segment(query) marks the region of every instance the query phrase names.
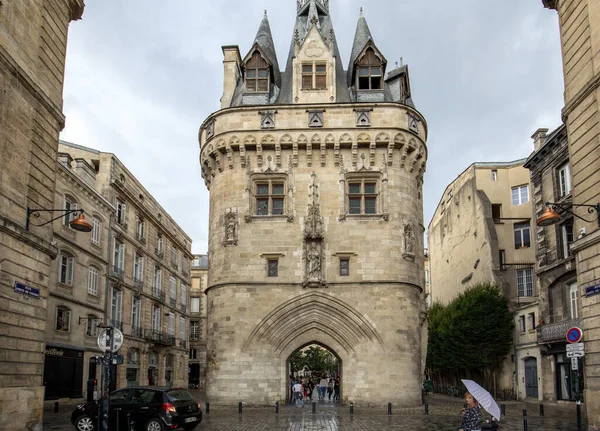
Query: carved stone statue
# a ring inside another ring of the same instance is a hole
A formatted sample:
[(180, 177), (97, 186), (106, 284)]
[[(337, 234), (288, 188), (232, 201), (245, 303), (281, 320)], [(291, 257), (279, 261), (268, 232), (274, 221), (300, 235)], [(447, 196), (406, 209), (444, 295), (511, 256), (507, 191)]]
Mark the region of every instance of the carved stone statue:
[(308, 252), (308, 275), (309, 281), (321, 281), (321, 254), (317, 242), (312, 242), (309, 247)]
[(224, 245), (237, 245), (237, 211), (231, 209), (225, 213), (224, 219), (225, 235)]
[(406, 258), (410, 258), (414, 259), (415, 255), (415, 239), (413, 229), (411, 224), (407, 224), (404, 228), (404, 251), (403, 256)]

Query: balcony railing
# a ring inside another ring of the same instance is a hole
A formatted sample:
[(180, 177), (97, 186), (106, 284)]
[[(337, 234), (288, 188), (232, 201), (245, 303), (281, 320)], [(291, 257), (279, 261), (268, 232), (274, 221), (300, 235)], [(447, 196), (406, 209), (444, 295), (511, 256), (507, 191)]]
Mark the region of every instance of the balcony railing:
[(143, 338), (143, 329), (140, 327), (132, 326), (131, 331), (131, 336), (138, 338)]
[(143, 280), (136, 277), (134, 277), (134, 287), (138, 290), (143, 290)]
[(160, 301), (165, 302), (165, 292), (155, 288), (153, 291), (153, 296), (154, 298), (159, 300)]
[(169, 300), (169, 303), (171, 308), (175, 308), (176, 306), (176, 298), (171, 297)]
[(181, 304), (180, 307), (181, 312), (185, 314), (187, 309), (187, 306), (185, 304)]
[(111, 269), (112, 275), (120, 279), (123, 279), (124, 275), (124, 269), (116, 265), (113, 265)]
[(170, 334), (151, 329), (146, 329), (144, 332), (144, 339), (148, 341), (154, 342), (156, 344), (160, 344), (165, 345), (174, 346), (176, 341), (175, 336)]
[(110, 326), (117, 329), (122, 330), (122, 322), (117, 320), (111, 319), (109, 319)]
[(538, 341), (545, 343), (559, 341), (566, 341), (566, 334), (569, 328), (576, 326), (579, 326), (579, 319), (572, 319), (570, 320), (566, 320), (556, 323), (544, 324), (538, 327)]
[(146, 240), (142, 233), (141, 234), (137, 233), (136, 236), (137, 241), (138, 241), (143, 244), (146, 244)]
[(163, 259), (164, 255), (164, 253), (163, 249), (155, 248), (155, 253), (156, 255), (159, 259)]
[(171, 262), (171, 266), (175, 269), (178, 269), (178, 265), (177, 262), (172, 260)]
[(114, 220), (118, 226), (119, 225), (124, 231), (127, 231), (128, 226), (124, 219), (122, 217), (121, 219), (115, 215)]

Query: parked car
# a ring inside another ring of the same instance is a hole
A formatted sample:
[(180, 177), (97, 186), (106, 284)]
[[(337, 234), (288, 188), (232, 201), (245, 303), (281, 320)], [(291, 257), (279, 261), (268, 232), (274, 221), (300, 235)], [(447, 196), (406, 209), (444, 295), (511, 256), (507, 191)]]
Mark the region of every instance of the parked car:
[[(123, 431), (151, 431), (182, 430), (194, 430), (202, 420), (202, 413), (200, 405), (187, 390), (180, 388), (132, 387), (112, 392), (109, 397), (109, 430), (119, 429)], [(99, 400), (78, 405), (72, 414), (71, 420), (77, 431), (91, 431), (101, 429), (98, 416), (102, 414), (103, 397)], [(130, 420), (131, 428), (127, 427)]]

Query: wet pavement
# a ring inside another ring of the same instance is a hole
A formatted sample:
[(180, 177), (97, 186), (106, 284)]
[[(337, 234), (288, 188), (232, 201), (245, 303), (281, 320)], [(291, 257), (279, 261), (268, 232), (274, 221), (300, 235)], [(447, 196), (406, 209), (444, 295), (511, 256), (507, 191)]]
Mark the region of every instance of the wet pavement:
[[(312, 413), (312, 406), (307, 403), (304, 408), (297, 408), (292, 405), (281, 406), (277, 415), (274, 408), (256, 408), (244, 407), (243, 414), (239, 414), (237, 407), (210, 407), (210, 414), (204, 416), (203, 421), (197, 429), (201, 431), (364, 431), (398, 430), (415, 431), (455, 431), (460, 424), (458, 412), (462, 406), (460, 400), (446, 397), (434, 396), (427, 399), (429, 406), (429, 416), (425, 415), (424, 407), (412, 408), (392, 408), (392, 415), (387, 415), (387, 407), (363, 409), (355, 407), (351, 416), (349, 407), (326, 401), (317, 402), (316, 413)], [(545, 405), (544, 417), (540, 417), (538, 405), (519, 402), (506, 402), (506, 417), (502, 418), (499, 429), (505, 431), (524, 431), (523, 408), (528, 408), (528, 431), (577, 431), (576, 414), (575, 406)], [(74, 430), (70, 422), (71, 406), (62, 406), (57, 415), (51, 411), (44, 411), (44, 430)], [(586, 430), (585, 423), (581, 430)], [(203, 397), (196, 396), (203, 401)]]

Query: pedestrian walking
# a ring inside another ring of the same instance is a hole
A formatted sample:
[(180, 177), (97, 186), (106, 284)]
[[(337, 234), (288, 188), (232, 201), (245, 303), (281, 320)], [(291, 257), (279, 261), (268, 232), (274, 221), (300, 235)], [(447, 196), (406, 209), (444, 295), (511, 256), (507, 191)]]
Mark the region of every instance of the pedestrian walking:
[(303, 385), (299, 382), (301, 381), (297, 380), (293, 387), (293, 391), (295, 396), (295, 399), (296, 407), (304, 407), (303, 392)]
[(340, 382), (339, 377), (336, 377), (334, 383), (334, 400), (339, 400), (340, 390)]
[(330, 378), (328, 383), (327, 392), (328, 396), (328, 400), (331, 401), (331, 397), (333, 393), (334, 387), (334, 379), (332, 378)]
[(327, 380), (325, 375), (323, 375), (319, 383), (319, 400), (324, 400), (325, 398), (326, 391), (327, 385)]

